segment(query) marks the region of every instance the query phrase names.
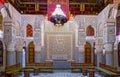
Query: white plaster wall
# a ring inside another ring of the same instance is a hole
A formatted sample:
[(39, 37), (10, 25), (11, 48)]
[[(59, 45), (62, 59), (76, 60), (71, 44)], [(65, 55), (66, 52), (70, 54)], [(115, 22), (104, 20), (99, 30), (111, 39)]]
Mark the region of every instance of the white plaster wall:
[(106, 24), (108, 20), (108, 18), (110, 14), (110, 9), (111, 7), (115, 7), (115, 5), (114, 4), (110, 4), (106, 7), (98, 14), (97, 19), (97, 32), (98, 30), (97, 35), (99, 36), (103, 36), (104, 35), (103, 31), (104, 33), (104, 26), (108, 26)]
[(19, 31), (19, 33), (17, 33), (17, 37), (18, 36), (22, 35), (20, 34), (21, 32), (21, 14), (9, 3), (6, 5), (9, 10), (11, 17), (12, 22), (15, 24), (16, 25), (14, 25), (17, 31)]

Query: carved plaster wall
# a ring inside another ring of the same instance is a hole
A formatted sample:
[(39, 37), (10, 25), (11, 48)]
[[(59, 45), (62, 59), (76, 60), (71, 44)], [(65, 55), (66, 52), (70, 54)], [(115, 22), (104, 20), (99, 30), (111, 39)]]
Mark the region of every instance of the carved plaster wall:
[[(68, 22), (63, 25), (65, 26), (61, 26), (57, 27), (59, 26), (55, 26), (50, 22), (46, 21), (45, 26), (45, 39), (44, 37), (45, 41), (45, 46), (47, 54), (46, 59), (48, 60), (59, 59), (63, 59), (72, 61), (73, 59), (74, 52), (75, 46), (75, 32), (76, 28), (75, 26), (77, 25), (73, 24), (75, 22), (70, 21), (72, 22)], [(74, 27), (71, 29), (70, 26)]]
[(66, 33), (68, 32), (56, 32), (58, 33), (52, 32), (54, 33), (50, 32), (52, 33), (46, 33), (45, 39), (46, 41), (46, 45), (47, 55), (47, 59), (50, 60), (56, 59), (60, 59), (71, 60), (69, 61), (73, 60), (74, 46), (75, 45), (74, 42), (74, 34), (70, 32)]

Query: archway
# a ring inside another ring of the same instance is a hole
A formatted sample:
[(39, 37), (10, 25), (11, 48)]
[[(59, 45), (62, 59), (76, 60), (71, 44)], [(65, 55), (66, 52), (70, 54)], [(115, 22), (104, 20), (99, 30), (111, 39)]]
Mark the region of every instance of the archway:
[(91, 25), (87, 27), (86, 31), (86, 35), (89, 36), (94, 36), (94, 29)]
[(34, 45), (33, 41), (29, 43), (28, 48), (28, 62), (30, 63), (34, 63), (35, 55), (34, 49)]
[(120, 55), (120, 41), (118, 44), (118, 63), (120, 67), (120, 57), (119, 59)]
[(1, 40), (0, 42), (0, 66), (4, 65), (3, 64), (3, 44)]
[(91, 46), (89, 42), (86, 42), (85, 47), (85, 63), (91, 63)]

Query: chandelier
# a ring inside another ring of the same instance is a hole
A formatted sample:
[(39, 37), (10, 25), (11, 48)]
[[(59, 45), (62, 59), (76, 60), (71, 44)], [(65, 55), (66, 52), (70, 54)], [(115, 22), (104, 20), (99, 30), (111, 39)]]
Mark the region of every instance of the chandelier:
[(65, 22), (66, 24), (67, 20), (66, 15), (64, 13), (61, 8), (61, 5), (59, 4), (57, 4), (55, 10), (52, 14), (50, 18), (50, 20), (53, 24), (54, 22), (54, 25), (64, 25)]

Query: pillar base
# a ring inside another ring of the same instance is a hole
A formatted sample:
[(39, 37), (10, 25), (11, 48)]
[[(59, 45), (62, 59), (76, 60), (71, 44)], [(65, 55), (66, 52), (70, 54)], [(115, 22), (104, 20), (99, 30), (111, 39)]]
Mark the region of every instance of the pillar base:
[(102, 60), (103, 56), (102, 52), (100, 52), (96, 54), (97, 56), (97, 66), (99, 66), (99, 63), (103, 63)]
[(113, 66), (113, 53), (111, 52), (106, 52), (105, 57), (106, 61), (105, 59), (105, 64), (108, 65)]
[(7, 54), (7, 66), (14, 65), (16, 64), (16, 52), (14, 51), (8, 51)]

